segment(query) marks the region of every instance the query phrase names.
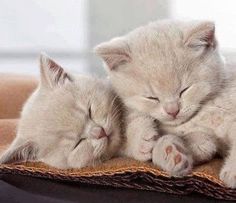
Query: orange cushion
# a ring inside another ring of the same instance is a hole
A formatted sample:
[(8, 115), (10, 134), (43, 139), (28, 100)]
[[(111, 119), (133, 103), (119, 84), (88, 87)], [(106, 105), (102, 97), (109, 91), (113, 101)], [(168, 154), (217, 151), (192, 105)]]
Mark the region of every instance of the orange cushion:
[(31, 76), (26, 76), (10, 74), (2, 74), (4, 73), (0, 74), (0, 119), (18, 118), (20, 116), (20, 112), (23, 104), (28, 97), (31, 93), (36, 87), (38, 82), (37, 83), (37, 79)]

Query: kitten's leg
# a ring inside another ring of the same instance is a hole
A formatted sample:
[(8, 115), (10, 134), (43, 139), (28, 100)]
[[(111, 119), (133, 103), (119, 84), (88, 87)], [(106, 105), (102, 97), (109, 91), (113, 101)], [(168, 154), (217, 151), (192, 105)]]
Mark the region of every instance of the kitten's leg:
[(185, 142), (185, 146), (189, 149), (189, 151), (192, 155), (194, 162), (194, 164), (199, 164), (197, 163), (205, 162), (210, 160), (214, 157), (217, 152), (218, 146), (218, 140), (216, 136), (214, 135), (203, 132), (197, 131), (199, 132), (192, 132), (187, 134), (182, 137), (183, 138)]
[(134, 113), (133, 113), (128, 116), (127, 120), (126, 133), (126, 142), (124, 146), (121, 150), (120, 155), (125, 156), (127, 156), (136, 159), (136, 160), (145, 161), (151, 160), (152, 156), (152, 150), (155, 143), (158, 137), (158, 134), (156, 125), (153, 118), (146, 116), (141, 115)]
[(175, 135), (165, 135), (160, 138), (159, 138), (154, 147), (152, 159), (154, 164), (158, 166), (162, 169), (164, 170), (171, 175), (176, 176), (182, 176), (187, 174), (191, 171), (192, 167), (192, 162), (193, 164), (192, 158), (184, 144), (183, 140), (179, 137)]
[(223, 167), (221, 170), (220, 175), (220, 179), (224, 182), (226, 186), (232, 188), (236, 188), (236, 139), (233, 144), (232, 142), (231, 150), (230, 148), (229, 153), (228, 157), (227, 157)]
[(223, 141), (227, 142), (229, 149), (224, 148), (224, 143), (221, 148), (221, 150), (227, 152), (228, 150), (228, 156), (226, 157), (224, 165), (221, 170), (220, 175), (220, 179), (224, 182), (227, 187), (234, 188), (235, 190), (236, 186), (236, 135), (235, 137), (236, 129), (236, 124), (235, 124), (229, 129), (228, 133), (228, 137)]

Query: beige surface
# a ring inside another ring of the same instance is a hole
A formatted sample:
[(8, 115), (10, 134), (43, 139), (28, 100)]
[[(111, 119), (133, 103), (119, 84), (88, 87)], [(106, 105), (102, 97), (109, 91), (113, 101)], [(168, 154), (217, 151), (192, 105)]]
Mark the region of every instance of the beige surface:
[(29, 76), (10, 74), (5, 74), (1, 73), (0, 76), (0, 152), (7, 148), (7, 147), (11, 142), (15, 136), (16, 132), (16, 128), (18, 119), (23, 104), (28, 97), (31, 93), (36, 87), (38, 82), (37, 82), (36, 78)]
[(36, 86), (38, 81), (34, 78), (30, 76), (26, 76), (9, 74), (5, 74), (1, 73), (0, 76), (0, 119), (18, 118), (19, 117), (21, 108), (26, 99)]

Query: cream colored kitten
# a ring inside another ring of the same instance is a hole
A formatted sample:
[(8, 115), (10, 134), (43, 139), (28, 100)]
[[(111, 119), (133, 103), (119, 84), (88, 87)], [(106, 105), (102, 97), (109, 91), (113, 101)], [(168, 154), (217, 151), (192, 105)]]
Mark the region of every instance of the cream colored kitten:
[[(108, 159), (118, 154), (131, 157), (143, 161), (150, 160), (152, 156), (151, 151), (154, 145), (154, 139), (156, 135), (155, 127), (151, 126), (154, 119), (147, 116), (142, 116), (136, 113), (129, 113), (127, 116), (126, 128), (127, 132), (125, 134), (125, 127), (123, 121), (125, 119), (124, 110), (119, 99), (114, 93), (109, 84), (105, 81), (89, 77), (72, 75), (64, 71), (62, 67), (46, 56), (42, 55), (40, 59), (40, 84), (36, 91), (33, 93), (24, 106), (18, 128), (17, 135), (10, 147), (0, 158), (0, 163), (8, 163), (30, 161), (41, 161), (52, 166), (59, 168), (79, 168), (92, 165)], [(144, 135), (145, 124), (147, 130)]]
[(192, 162), (197, 163), (209, 160), (214, 156), (216, 152), (227, 154), (224, 165), (221, 171), (220, 176), (221, 180), (229, 187), (236, 188), (236, 78), (236, 71), (225, 66), (221, 57), (218, 51), (218, 46), (215, 37), (215, 27), (213, 22), (183, 22), (161, 21), (152, 23), (137, 29), (123, 37), (116, 38), (108, 42), (103, 43), (95, 48), (96, 53), (102, 57), (106, 65), (112, 83), (116, 91), (128, 107), (153, 117), (160, 121), (160, 132), (167, 135), (160, 138), (154, 148), (153, 153), (153, 162), (174, 175), (182, 175), (188, 173)]
[(127, 156), (135, 159), (141, 161), (148, 161), (152, 160), (152, 151), (156, 143), (156, 141), (159, 137), (158, 130), (158, 125), (154, 118), (149, 116), (130, 109), (127, 109), (126, 117), (125, 118), (126, 128), (124, 136), (125, 141), (124, 141), (119, 154), (122, 156)]

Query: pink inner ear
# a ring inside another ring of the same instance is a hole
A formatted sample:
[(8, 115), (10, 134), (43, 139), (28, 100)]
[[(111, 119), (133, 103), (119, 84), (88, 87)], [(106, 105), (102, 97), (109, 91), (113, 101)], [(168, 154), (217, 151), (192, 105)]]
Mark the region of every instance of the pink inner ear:
[(214, 30), (210, 30), (204, 34), (206, 35), (204, 37), (203, 35), (202, 41), (206, 42), (207, 44), (207, 46), (214, 46), (215, 45), (214, 40), (215, 31)]
[(118, 54), (109, 54), (103, 55), (103, 58), (104, 60), (107, 64), (110, 69), (113, 70), (118, 66), (120, 65), (131, 61), (131, 59), (129, 55), (124, 53), (120, 54), (116, 53)]
[(53, 71), (58, 71), (58, 69), (63, 69), (61, 67), (52, 60), (49, 60), (49, 65), (48, 63), (49, 69), (51, 69)]
[(95, 50), (96, 54), (100, 56), (104, 61), (106, 63), (110, 70), (114, 70), (116, 67), (120, 65), (131, 61), (131, 53), (130, 48), (128, 44), (125, 40), (120, 38), (117, 38), (110, 41), (111, 42), (106, 42), (101, 44), (96, 47), (95, 46)]
[(50, 60), (49, 63), (49, 67), (51, 71), (55, 72), (55, 78), (54, 79), (57, 84), (61, 76), (64, 71), (59, 65), (54, 62), (55, 61)]
[(210, 23), (204, 23), (196, 27), (187, 33), (186, 39), (184, 40), (184, 44), (191, 47), (198, 46), (210, 46), (214, 47), (216, 45), (215, 36), (215, 29), (214, 24)]
[(71, 81), (71, 79), (67, 73), (66, 73), (62, 67), (61, 67), (56, 63), (52, 60), (50, 60), (48, 66), (49, 64), (49, 68), (55, 75), (54, 80), (56, 84), (61, 83), (63, 84), (65, 81), (67, 79)]

